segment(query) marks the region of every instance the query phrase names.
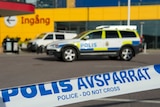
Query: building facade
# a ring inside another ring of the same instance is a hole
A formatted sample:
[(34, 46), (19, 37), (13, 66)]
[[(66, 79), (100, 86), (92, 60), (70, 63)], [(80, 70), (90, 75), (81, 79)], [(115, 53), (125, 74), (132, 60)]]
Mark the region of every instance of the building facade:
[[(4, 17), (0, 18), (0, 42), (2, 43), (3, 39), (7, 36), (14, 37), (20, 37), (22, 41), (26, 39), (26, 38), (30, 38), (30, 39), (34, 38), (39, 34), (43, 32), (64, 31), (71, 31), (79, 33), (86, 30), (95, 29), (96, 26), (103, 25), (126, 25), (127, 23), (128, 9), (127, 4), (128, 3), (123, 0), (113, 0), (114, 2), (115, 3), (109, 2), (112, 4), (105, 6), (101, 6), (101, 3), (100, 3), (96, 5), (91, 4), (87, 4), (89, 0), (34, 0), (25, 0), (25, 2), (29, 3), (33, 3), (37, 8), (35, 9), (35, 13), (31, 15), (19, 15), (15, 17), (11, 16), (10, 19), (12, 19), (16, 20), (16, 24), (13, 26), (8, 26), (6, 21), (7, 17)], [(160, 48), (160, 32), (159, 28), (160, 24), (160, 7), (159, 0), (158, 0), (154, 2), (150, 0), (132, 0), (135, 2), (131, 2), (130, 23), (132, 25), (137, 25), (139, 34), (144, 36), (147, 47), (148, 48), (152, 48), (156, 49)], [(101, 2), (105, 1), (103, 0), (97, 0), (97, 1)], [(83, 6), (79, 6), (82, 5), (83, 3)], [(79, 2), (81, 1), (82, 3)]]

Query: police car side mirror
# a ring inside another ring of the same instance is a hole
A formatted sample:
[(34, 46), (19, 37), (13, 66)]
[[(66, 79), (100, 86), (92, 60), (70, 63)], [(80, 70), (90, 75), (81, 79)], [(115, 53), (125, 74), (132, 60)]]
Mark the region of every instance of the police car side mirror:
[(81, 39), (85, 40), (88, 40), (89, 38), (89, 36), (86, 36)]

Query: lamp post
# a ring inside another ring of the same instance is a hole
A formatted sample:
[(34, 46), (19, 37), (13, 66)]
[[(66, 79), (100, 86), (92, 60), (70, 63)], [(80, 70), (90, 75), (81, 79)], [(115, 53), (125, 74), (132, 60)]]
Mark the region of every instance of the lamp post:
[(143, 28), (144, 22), (140, 22), (140, 35), (142, 38), (143, 34)]
[(127, 25), (130, 26), (130, 10), (131, 0), (128, 0), (128, 16)]
[(118, 6), (121, 6), (121, 4), (120, 0), (118, 0)]

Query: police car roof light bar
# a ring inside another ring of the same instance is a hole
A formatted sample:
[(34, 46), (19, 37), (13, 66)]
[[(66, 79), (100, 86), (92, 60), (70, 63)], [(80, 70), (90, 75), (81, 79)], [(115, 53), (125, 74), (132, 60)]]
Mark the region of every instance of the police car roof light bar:
[(135, 25), (129, 25), (131, 26), (123, 25), (110, 25), (112, 26), (107, 25), (103, 25), (101, 26), (97, 26), (96, 29), (110, 30), (137, 30), (137, 26)]

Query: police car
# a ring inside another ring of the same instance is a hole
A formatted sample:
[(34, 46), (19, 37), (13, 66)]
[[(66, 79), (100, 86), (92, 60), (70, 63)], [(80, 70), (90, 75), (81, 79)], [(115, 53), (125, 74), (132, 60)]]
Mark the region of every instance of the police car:
[(75, 37), (76, 35), (77, 37), (77, 34), (72, 32), (45, 32), (40, 34), (36, 37), (36, 38), (29, 41), (27, 47), (28, 50), (33, 52), (35, 51), (39, 52), (43, 52), (45, 46), (50, 43), (54, 41), (62, 40), (67, 39), (71, 39)]
[(53, 42), (48, 45), (47, 44), (46, 51), (47, 55), (53, 55), (58, 58), (63, 60), (66, 62), (71, 62), (77, 59), (81, 56), (88, 55), (105, 55), (110, 57), (111, 58), (118, 58), (122, 60), (129, 61), (135, 56), (143, 50), (142, 47), (142, 41), (137, 31), (137, 26), (133, 25), (129, 26), (122, 25), (118, 26), (107, 26), (103, 25), (105, 26), (99, 26), (95, 28), (97, 29), (82, 32), (74, 38), (70, 40), (65, 40)]

